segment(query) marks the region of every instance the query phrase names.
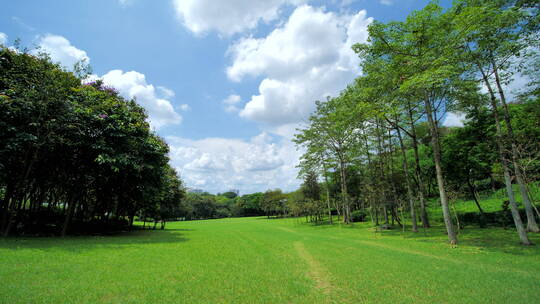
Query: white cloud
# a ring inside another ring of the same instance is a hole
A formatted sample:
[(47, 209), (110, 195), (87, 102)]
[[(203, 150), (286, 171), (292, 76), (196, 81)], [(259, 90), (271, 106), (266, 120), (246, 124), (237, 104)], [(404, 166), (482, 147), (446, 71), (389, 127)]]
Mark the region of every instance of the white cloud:
[(3, 46), (7, 45), (8, 37), (5, 33), (0, 32), (0, 45), (5, 45)]
[(173, 0), (173, 4), (178, 17), (188, 29), (197, 35), (203, 35), (210, 31), (216, 31), (222, 35), (229, 36), (236, 33), (255, 28), (262, 21), (267, 23), (277, 18), (281, 7), (288, 4), (295, 5), (305, 2), (304, 0), (230, 0), (226, 1), (204, 0)]
[(465, 114), (461, 113), (447, 112), (444, 120), (442, 124), (447, 127), (463, 127), (464, 125), (465, 118)]
[(124, 72), (121, 70), (112, 70), (101, 77), (105, 84), (118, 90), (121, 95), (128, 99), (135, 98), (138, 103), (148, 111), (149, 121), (152, 126), (157, 129), (167, 124), (180, 124), (182, 120), (181, 115), (176, 112), (172, 104), (169, 100), (163, 98), (159, 98), (157, 91), (166, 92), (170, 92), (169, 97), (174, 96), (174, 92), (168, 89), (161, 87), (162, 89), (156, 90), (154, 86), (147, 83), (144, 74), (134, 71)]
[(123, 5), (124, 7), (132, 4), (133, 0), (118, 0), (118, 1), (122, 7)]
[(241, 97), (240, 96), (235, 94), (230, 94), (223, 102), (223, 103), (231, 105), (239, 103), (241, 101)]
[(187, 104), (181, 104), (179, 107), (180, 110), (186, 112), (186, 111), (190, 111), (191, 109), (191, 107)]
[(175, 96), (175, 92), (165, 87), (161, 86), (157, 86), (157, 90), (161, 97), (166, 98), (171, 98)]
[(239, 110), (238, 105), (241, 101), (241, 97), (240, 96), (235, 94), (230, 94), (226, 99), (222, 101), (225, 106), (225, 111), (228, 112), (238, 112), (240, 109)]
[(67, 68), (72, 68), (74, 64), (80, 61), (86, 61), (86, 63), (90, 63), (90, 59), (85, 51), (79, 49), (73, 46), (65, 37), (57, 35), (48, 34), (41, 37), (40, 36), (38, 44), (42, 51), (47, 52), (50, 56), (53, 62), (58, 62)]
[(372, 21), (363, 10), (354, 15), (340, 15), (307, 5), (303, 5), (295, 9), (285, 24), (271, 32), (268, 36), (258, 39), (250, 37), (241, 39), (229, 48), (228, 54), (232, 59), (232, 63), (227, 69), (228, 78), (237, 82), (248, 76), (255, 77), (262, 75), (266, 77), (260, 82), (258, 95), (254, 95), (240, 112), (240, 116), (256, 121), (276, 125), (296, 123), (307, 117), (314, 108), (314, 102), (335, 95), (359, 74), (359, 57), (350, 49), (354, 43), (367, 41), (367, 27)]
[[(149, 117), (148, 119), (153, 128), (158, 129), (163, 126), (169, 124), (180, 124), (182, 120), (181, 115), (175, 111), (170, 99), (175, 96), (174, 91), (162, 86), (155, 87), (151, 84), (147, 84), (145, 75), (136, 71), (123, 72), (122, 70), (112, 70), (102, 76), (90, 75), (85, 81), (87, 82), (94, 81), (98, 79), (102, 79), (106, 85), (117, 89), (122, 96), (128, 99), (135, 98), (138, 103), (146, 109)], [(83, 60), (89, 63), (90, 59), (85, 51), (79, 49), (72, 45), (69, 40), (61, 36), (49, 34), (39, 38), (39, 45), (42, 51), (49, 53), (53, 61), (56, 61), (67, 67), (72, 67), (74, 63)], [(180, 110), (188, 110), (189, 106), (185, 105), (181, 105)]]
[(391, 6), (389, 5), (393, 5), (393, 0), (380, 0), (379, 2), (384, 5)]
[(246, 141), (238, 139), (224, 138), (207, 138), (199, 140), (193, 140), (176, 137), (166, 137), (171, 149), (170, 154), (172, 164), (182, 173), (182, 177), (188, 186), (196, 187), (213, 192), (221, 192), (233, 188), (240, 189), (244, 194), (279, 187), (285, 190), (295, 190), (300, 183), (296, 178), (297, 173), (296, 164), (299, 155), (290, 140), (283, 138), (278, 141), (266, 133), (262, 133)]

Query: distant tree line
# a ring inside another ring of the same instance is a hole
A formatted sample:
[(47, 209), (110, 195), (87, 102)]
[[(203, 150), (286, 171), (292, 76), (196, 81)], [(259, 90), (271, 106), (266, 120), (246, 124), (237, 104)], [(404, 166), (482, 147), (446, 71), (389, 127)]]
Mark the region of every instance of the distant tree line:
[[(279, 204), (283, 205), (285, 201), (285, 195), (279, 190), (270, 190), (266, 192), (259, 192), (240, 196), (234, 192), (219, 193), (216, 195), (205, 192), (203, 193), (187, 193), (183, 201), (183, 214), (182, 219), (188, 220), (205, 219), (232, 217), (259, 216), (269, 215), (270, 216), (278, 215), (278, 211), (276, 207)], [(282, 215), (289, 214), (283, 206), (280, 210)]]
[[(53, 63), (46, 54), (32, 55), (25, 51), (15, 50), (0, 46), (0, 231), (3, 236), (27, 233), (65, 234), (72, 232), (117, 229), (123, 229), (132, 224), (135, 217), (149, 218), (163, 223), (180, 212), (179, 205), (184, 195), (182, 184), (175, 170), (168, 165), (168, 145), (150, 129), (144, 109), (133, 100), (125, 100), (113, 89), (99, 81), (83, 84), (81, 78)], [(75, 72), (85, 72), (79, 68)]]

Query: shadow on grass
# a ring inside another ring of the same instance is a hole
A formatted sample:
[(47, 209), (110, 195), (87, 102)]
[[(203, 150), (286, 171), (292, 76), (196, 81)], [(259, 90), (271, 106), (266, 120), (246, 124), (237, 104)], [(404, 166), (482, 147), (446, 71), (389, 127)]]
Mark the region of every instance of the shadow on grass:
[[(516, 255), (540, 255), (540, 234), (529, 233), (529, 237), (533, 243), (538, 244), (534, 246), (524, 246), (520, 244), (517, 232), (513, 229), (506, 229), (494, 227), (488, 228), (468, 228), (460, 230), (458, 236), (459, 246), (469, 246), (476, 247), (482, 250), (488, 251), (499, 252)], [(437, 243), (448, 242), (445, 226), (438, 225), (427, 229), (419, 228), (419, 232), (415, 233), (408, 231), (404, 232), (399, 228), (378, 232), (383, 236), (394, 236), (421, 242)]]
[[(529, 233), (529, 238), (536, 246), (524, 246), (519, 243), (519, 239), (515, 229), (505, 229), (498, 227), (480, 228), (472, 227), (468, 227), (460, 231), (458, 236), (459, 242), (459, 247), (474, 247), (480, 250), (525, 256), (532, 256), (536, 255), (540, 256), (540, 234)], [(298, 220), (295, 224), (301, 226), (324, 230), (337, 228), (342, 229), (361, 230), (369, 232), (380, 237), (392, 237), (406, 239), (414, 242), (418, 242), (436, 244), (444, 244), (448, 243), (447, 233), (444, 225), (438, 224), (426, 229), (419, 227), (419, 232), (415, 233), (410, 231), (411, 227), (407, 226), (404, 232), (401, 226), (394, 226), (388, 230), (378, 230), (369, 222), (360, 222), (347, 225), (336, 221), (332, 224), (328, 221), (314, 223)]]
[(136, 247), (141, 245), (160, 244), (184, 242), (189, 240), (184, 234), (177, 231), (192, 231), (192, 229), (178, 229), (150, 230), (134, 229), (136, 230), (111, 233), (107, 235), (79, 236), (71, 236), (63, 238), (59, 237), (15, 237), (0, 239), (0, 249), (9, 249), (13, 250), (24, 249), (51, 250), (63, 250), (75, 252), (83, 252), (87, 250), (98, 248), (115, 248), (120, 249), (128, 247)]
[[(167, 228), (164, 230), (169, 231), (185, 231), (183, 232), (195, 231), (195, 229), (190, 229), (174, 228)], [(153, 230), (148, 230), (151, 231)]]

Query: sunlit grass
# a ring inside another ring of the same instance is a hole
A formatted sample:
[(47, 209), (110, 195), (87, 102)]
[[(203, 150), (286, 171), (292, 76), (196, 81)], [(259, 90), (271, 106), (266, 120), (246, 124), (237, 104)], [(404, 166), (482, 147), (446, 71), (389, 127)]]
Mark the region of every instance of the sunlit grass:
[[(286, 219), (245, 218), (169, 223), (165, 231), (140, 231), (104, 237), (34, 238), (0, 240), (0, 303), (13, 303), (362, 303), (540, 303), (540, 250), (538, 246), (521, 248), (514, 231), (499, 229), (467, 229), (461, 232), (459, 248), (447, 246), (443, 227), (437, 227), (415, 234), (398, 230), (378, 232), (367, 224), (343, 225), (312, 225), (304, 223), (302, 219)], [(540, 244), (540, 236), (534, 234), (533, 241)]]

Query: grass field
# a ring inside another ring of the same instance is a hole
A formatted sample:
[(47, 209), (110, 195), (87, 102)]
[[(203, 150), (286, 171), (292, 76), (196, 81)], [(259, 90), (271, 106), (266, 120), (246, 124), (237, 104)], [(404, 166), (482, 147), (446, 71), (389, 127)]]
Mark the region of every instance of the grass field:
[[(353, 227), (305, 224), (302, 219), (241, 218), (216, 220), (169, 223), (165, 231), (139, 231), (111, 236), (56, 238), (17, 238), (0, 240), (0, 303), (15, 303), (540, 303), (540, 246), (520, 247), (514, 231), (499, 229), (468, 229), (460, 233), (461, 242), (458, 248), (448, 247), (442, 226), (415, 235), (398, 231), (374, 232), (365, 224), (357, 224)], [(533, 235), (533, 241), (540, 244), (540, 235)]]

